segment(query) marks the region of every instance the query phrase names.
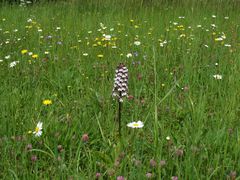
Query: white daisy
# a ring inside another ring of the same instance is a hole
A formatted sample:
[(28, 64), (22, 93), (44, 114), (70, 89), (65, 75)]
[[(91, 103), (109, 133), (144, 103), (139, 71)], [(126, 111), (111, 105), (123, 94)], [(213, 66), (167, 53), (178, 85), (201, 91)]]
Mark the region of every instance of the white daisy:
[(17, 65), (18, 62), (19, 64), (19, 61), (14, 61), (10, 63), (9, 66), (11, 68)]
[(142, 121), (137, 121), (139, 122), (132, 122), (127, 124), (128, 127), (135, 128), (142, 128), (144, 125)]
[(33, 133), (33, 135), (34, 133), (36, 137), (38, 137), (42, 135), (42, 125), (43, 123), (42, 122), (38, 122), (36, 127)]

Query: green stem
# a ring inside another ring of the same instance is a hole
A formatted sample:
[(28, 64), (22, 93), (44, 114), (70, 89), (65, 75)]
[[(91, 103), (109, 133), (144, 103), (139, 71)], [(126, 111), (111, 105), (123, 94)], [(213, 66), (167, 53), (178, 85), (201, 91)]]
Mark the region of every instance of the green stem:
[(122, 108), (122, 104), (119, 100), (118, 111), (118, 117), (119, 131), (119, 137), (121, 137), (121, 114)]

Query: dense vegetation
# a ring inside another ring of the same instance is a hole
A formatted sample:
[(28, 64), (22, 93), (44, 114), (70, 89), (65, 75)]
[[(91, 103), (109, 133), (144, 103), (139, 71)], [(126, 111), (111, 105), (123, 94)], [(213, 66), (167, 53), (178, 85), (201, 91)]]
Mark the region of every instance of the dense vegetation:
[[(107, 0), (73, 1), (44, 1), (24, 4), (2, 1), (0, 9), (0, 132), (0, 179), (95, 179), (165, 179), (237, 179), (240, 172), (240, 139), (239, 135), (240, 101), (240, 76), (239, 1), (183, 1), (177, 0), (143, 1), (113, 1)], [(128, 97), (123, 99), (122, 108), (122, 137), (118, 132), (118, 101), (112, 98), (115, 70), (119, 63), (124, 63), (128, 70)], [(141, 121), (145, 124), (140, 128), (127, 127), (127, 123)]]

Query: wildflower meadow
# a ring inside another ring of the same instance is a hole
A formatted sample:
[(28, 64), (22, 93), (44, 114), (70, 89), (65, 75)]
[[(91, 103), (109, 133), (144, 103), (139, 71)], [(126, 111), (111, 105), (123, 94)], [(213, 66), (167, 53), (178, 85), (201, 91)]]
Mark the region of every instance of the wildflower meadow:
[(21, 0), (12, 1), (1, 0), (0, 5), (0, 151), (0, 179), (32, 179), (103, 180), (142, 180), (147, 179), (162, 180), (178, 180), (219, 179), (240, 180), (240, 1), (236, 0), (213, 0), (209, 1), (185, 0), (74, 0), (59, 1)]

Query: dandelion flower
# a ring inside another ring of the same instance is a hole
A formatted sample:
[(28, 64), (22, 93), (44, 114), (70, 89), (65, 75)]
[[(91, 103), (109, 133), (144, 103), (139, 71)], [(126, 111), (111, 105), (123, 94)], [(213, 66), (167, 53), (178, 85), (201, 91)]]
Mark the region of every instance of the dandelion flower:
[(144, 125), (142, 121), (137, 121), (139, 122), (132, 122), (127, 124), (128, 127), (135, 128), (142, 128)]
[(48, 99), (45, 100), (44, 99), (42, 103), (45, 105), (51, 105), (52, 103), (52, 101)]
[(37, 59), (38, 57), (38, 55), (37, 54), (33, 54), (32, 57), (32, 58)]
[(25, 54), (29, 51), (25, 49), (24, 49), (22, 51), (21, 49), (21, 54)]
[(38, 122), (36, 127), (33, 133), (33, 135), (34, 133), (36, 137), (38, 137), (42, 135), (42, 125), (43, 123), (42, 122)]

